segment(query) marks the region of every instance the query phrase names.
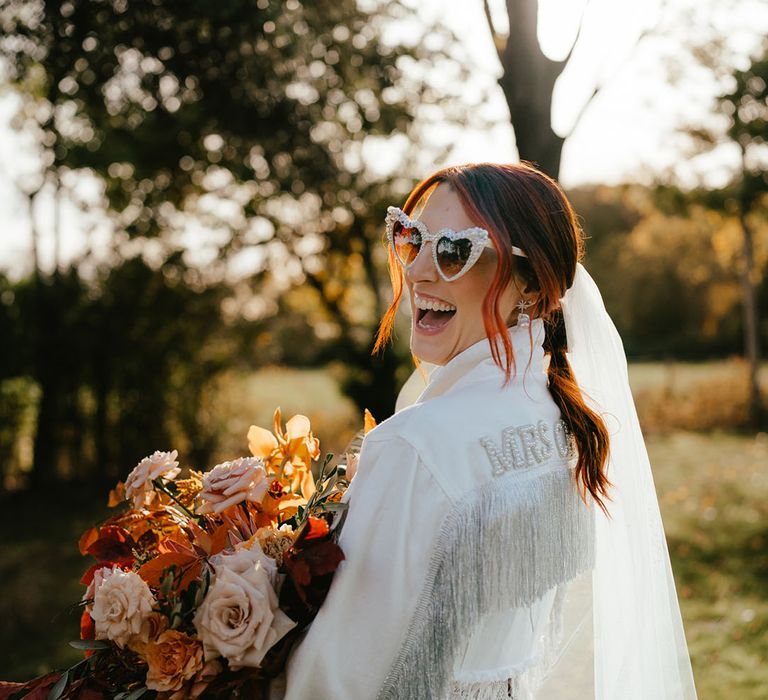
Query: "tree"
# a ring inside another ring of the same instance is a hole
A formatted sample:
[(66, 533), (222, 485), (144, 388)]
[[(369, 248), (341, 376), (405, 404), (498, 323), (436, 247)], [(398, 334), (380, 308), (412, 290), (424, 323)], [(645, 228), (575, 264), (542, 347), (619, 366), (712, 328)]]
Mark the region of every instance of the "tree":
[(754, 234), (750, 218), (754, 210), (768, 201), (768, 165), (759, 152), (765, 148), (768, 131), (768, 43), (764, 43), (762, 55), (754, 59), (746, 69), (733, 72), (733, 89), (722, 95), (718, 101), (720, 107), (731, 121), (725, 136), (738, 148), (739, 166), (731, 191), (743, 236), (743, 255), (741, 274), (743, 289), (744, 337), (745, 353), (749, 362), (750, 412), (751, 421), (756, 428), (762, 423), (763, 409), (758, 376), (760, 361), (760, 321), (758, 316), (757, 291), (760, 276), (754, 260)]
[[(282, 308), (309, 317), (324, 316), (324, 337), (310, 347), (316, 361), (339, 356), (349, 365), (346, 386), (357, 401), (385, 417), (395, 405), (397, 356), (370, 358), (371, 341), (388, 292), (381, 241), (384, 205), (401, 199), (413, 183), (400, 175), (372, 177), (362, 156), (373, 140), (418, 143), (417, 128), (428, 129), (428, 107), (441, 106), (433, 120), (460, 121), (470, 108), (457, 98), (467, 72), (447, 55), (453, 36), (441, 27), (428, 27), (407, 43), (385, 40), (385, 28), (408, 19), (413, 12), (390, 0), (365, 10), (354, 0), (303, 2), (161, 0), (151, 3), (111, 0), (55, 2), (10, 0), (0, 6), (0, 51), (9, 81), (25, 98), (19, 121), (38, 133), (44, 179), (59, 189), (72, 173), (94, 173), (104, 184), (105, 207), (114, 224), (113, 260), (153, 247), (156, 268), (179, 251), (178, 238), (196, 221), (219, 238), (198, 283), (204, 286), (231, 279), (232, 263), (250, 258), (249, 274), (241, 274), (231, 301), (260, 299), (259, 321)], [(437, 93), (425, 77), (407, 77), (406, 64), (455, 73), (456, 94)], [(284, 304), (284, 298), (306, 282), (313, 293), (304, 307)], [(55, 383), (41, 382), (44, 402), (57, 392)], [(48, 356), (50, 345), (38, 338), (41, 359)]]
[(682, 130), (691, 140), (691, 157), (719, 149), (731, 152), (733, 164), (730, 181), (718, 188), (700, 187), (690, 194), (690, 198), (718, 212), (723, 211), (737, 221), (741, 234), (741, 253), (738, 270), (741, 285), (743, 346), (749, 369), (749, 421), (753, 427), (762, 427), (765, 412), (759, 382), (761, 324), (758, 291), (761, 280), (761, 271), (755, 257), (756, 215), (761, 211), (765, 213), (768, 202), (768, 164), (763, 153), (766, 143), (766, 125), (768, 121), (768, 44), (764, 41), (758, 56), (750, 60), (745, 68), (735, 67), (738, 62), (722, 39), (710, 37), (707, 42), (693, 48), (694, 57), (711, 72), (722, 88), (713, 105), (713, 111), (722, 121), (718, 124), (685, 125)]
[(585, 14), (589, 1), (585, 3), (576, 37), (568, 54), (562, 60), (552, 60), (542, 52), (537, 36), (539, 0), (505, 0), (504, 4), (507, 16), (509, 29), (506, 35), (498, 30), (491, 12), (489, 0), (483, 0), (484, 11), (503, 74), (498, 80), (507, 103), (520, 158), (534, 162), (542, 170), (556, 178), (560, 170), (562, 148), (568, 137), (575, 131), (582, 116), (603, 85), (597, 84), (580, 111), (569, 134), (562, 136), (556, 133), (551, 125), (552, 96), (555, 83), (569, 63), (579, 42)]

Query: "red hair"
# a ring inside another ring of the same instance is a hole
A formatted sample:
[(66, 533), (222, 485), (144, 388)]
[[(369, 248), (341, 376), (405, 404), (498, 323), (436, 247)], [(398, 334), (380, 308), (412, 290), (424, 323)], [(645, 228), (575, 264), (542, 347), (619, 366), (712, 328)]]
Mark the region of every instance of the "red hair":
[[(546, 330), (544, 348), (550, 357), (548, 375), (550, 392), (568, 427), (578, 451), (576, 473), (584, 498), (588, 491), (604, 511), (609, 483), (605, 473), (609, 444), (608, 431), (602, 418), (586, 404), (566, 356), (567, 344), (560, 300), (573, 282), (577, 263), (583, 255), (583, 234), (572, 206), (557, 183), (528, 162), (513, 164), (480, 163), (443, 168), (419, 183), (406, 200), (402, 210), (409, 214), (441, 183), (448, 183), (457, 194), (466, 212), (475, 224), (487, 230), (499, 255), (499, 262), (482, 306), (483, 321), (494, 361), (505, 372), (505, 384), (517, 369), (506, 321), (499, 309), (499, 299), (516, 273), (526, 280), (531, 289), (537, 289), (539, 297), (531, 315), (542, 317)], [(377, 352), (389, 341), (404, 287), (403, 271), (389, 247), (388, 258), (393, 300), (381, 319), (373, 351)], [(526, 251), (527, 258), (516, 257), (511, 251), (514, 244)]]

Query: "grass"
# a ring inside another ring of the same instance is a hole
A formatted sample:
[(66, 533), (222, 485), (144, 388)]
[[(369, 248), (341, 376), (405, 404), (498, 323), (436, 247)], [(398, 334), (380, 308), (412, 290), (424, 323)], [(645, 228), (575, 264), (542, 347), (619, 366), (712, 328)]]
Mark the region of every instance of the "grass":
[(221, 439), (215, 462), (231, 458), (247, 453), (246, 437), (249, 426), (253, 424), (272, 430), (274, 409), (280, 406), (283, 424), (297, 413), (305, 414), (310, 420), (314, 436), (320, 436), (322, 449), (338, 453), (363, 424), (363, 416), (359, 415), (352, 401), (341, 394), (338, 385), (330, 373), (319, 370), (298, 370), (276, 367), (244, 375), (235, 373), (227, 374), (221, 380), (211, 410), (224, 418), (221, 428)]
[(648, 445), (691, 655), (700, 699), (706, 700), (755, 700), (765, 697), (768, 675), (765, 660), (768, 656), (768, 471), (768, 433), (749, 436), (720, 433), (703, 434), (676, 432), (650, 439)]
[[(733, 425), (723, 418), (737, 415), (746, 395), (739, 381), (744, 369), (739, 363), (711, 363), (704, 365), (641, 364), (631, 366), (631, 376), (651, 458), (700, 699), (705, 700), (754, 700), (765, 697), (768, 671), (763, 661), (768, 655), (768, 435), (710, 430), (720, 416), (725, 426)], [(88, 563), (78, 554), (77, 541), (82, 530), (106, 516), (105, 493), (96, 496), (76, 486), (42, 494), (15, 494), (0, 505), (0, 679), (20, 681), (55, 667), (65, 667), (80, 657), (66, 642), (77, 636), (78, 614), (67, 614), (67, 606), (77, 601), (83, 590), (78, 581)], [(284, 420), (297, 412), (306, 413), (320, 438), (337, 437), (323, 446), (337, 452), (361, 423), (354, 406), (340, 395), (333, 379), (323, 372), (272, 370), (245, 377), (228, 376), (213, 407), (223, 424), (222, 459), (244, 454), (246, 429), (253, 423), (271, 429), (273, 408), (280, 403)]]
[[(737, 429), (748, 422), (748, 365), (740, 357), (728, 360), (697, 363), (684, 363), (672, 361), (664, 363), (632, 363), (629, 368), (630, 380), (642, 425), (646, 433), (665, 433), (679, 429), (700, 431), (729, 429)], [(768, 395), (768, 363), (762, 365), (758, 376), (764, 395)]]
[(85, 588), (78, 581), (89, 564), (78, 552), (78, 539), (84, 530), (108, 516), (105, 493), (95, 498), (90, 491), (71, 487), (62, 487), (53, 492), (33, 494), (24, 493), (14, 494), (0, 505), (0, 552), (0, 680), (23, 680), (43, 673), (53, 668), (65, 668), (81, 658), (81, 653), (68, 646), (67, 642), (79, 636), (79, 610), (70, 610), (69, 606), (79, 601)]

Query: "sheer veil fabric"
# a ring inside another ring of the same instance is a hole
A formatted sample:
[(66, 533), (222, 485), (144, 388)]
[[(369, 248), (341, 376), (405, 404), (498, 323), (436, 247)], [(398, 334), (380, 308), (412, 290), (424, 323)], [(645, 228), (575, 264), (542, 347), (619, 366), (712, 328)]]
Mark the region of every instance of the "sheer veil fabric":
[[(648, 457), (629, 385), (626, 358), (621, 340), (604, 306), (600, 292), (585, 268), (579, 263), (574, 282), (561, 301), (568, 340), (568, 357), (586, 400), (604, 417), (611, 437), (608, 477), (612, 484), (607, 518), (598, 507), (591, 508), (595, 519), (595, 568), (573, 580), (565, 588), (559, 639), (548, 674), (535, 694), (536, 700), (695, 700), (696, 692), (666, 542)], [(398, 410), (416, 400), (425, 383), (417, 370), (404, 386), (398, 399)], [(426, 364), (423, 368), (428, 376), (434, 367)]]

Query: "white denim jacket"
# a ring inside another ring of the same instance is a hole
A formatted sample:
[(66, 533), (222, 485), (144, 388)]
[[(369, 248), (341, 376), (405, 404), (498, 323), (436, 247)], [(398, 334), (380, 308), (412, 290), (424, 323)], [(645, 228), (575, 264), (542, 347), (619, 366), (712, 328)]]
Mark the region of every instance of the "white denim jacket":
[(493, 361), (487, 339), (477, 342), (434, 371), (417, 401), (381, 423), (365, 436), (356, 475), (345, 497), (350, 504), (339, 543), (345, 554), (322, 609), (289, 659), (284, 690), (274, 684), (272, 697), (288, 700), (447, 699), (532, 698), (552, 663), (564, 586), (594, 564), (593, 518), (581, 499), (573, 476), (574, 448), (547, 387), (543, 323), (535, 318), (529, 329), (509, 328), (518, 372), (505, 388), (503, 373)]

